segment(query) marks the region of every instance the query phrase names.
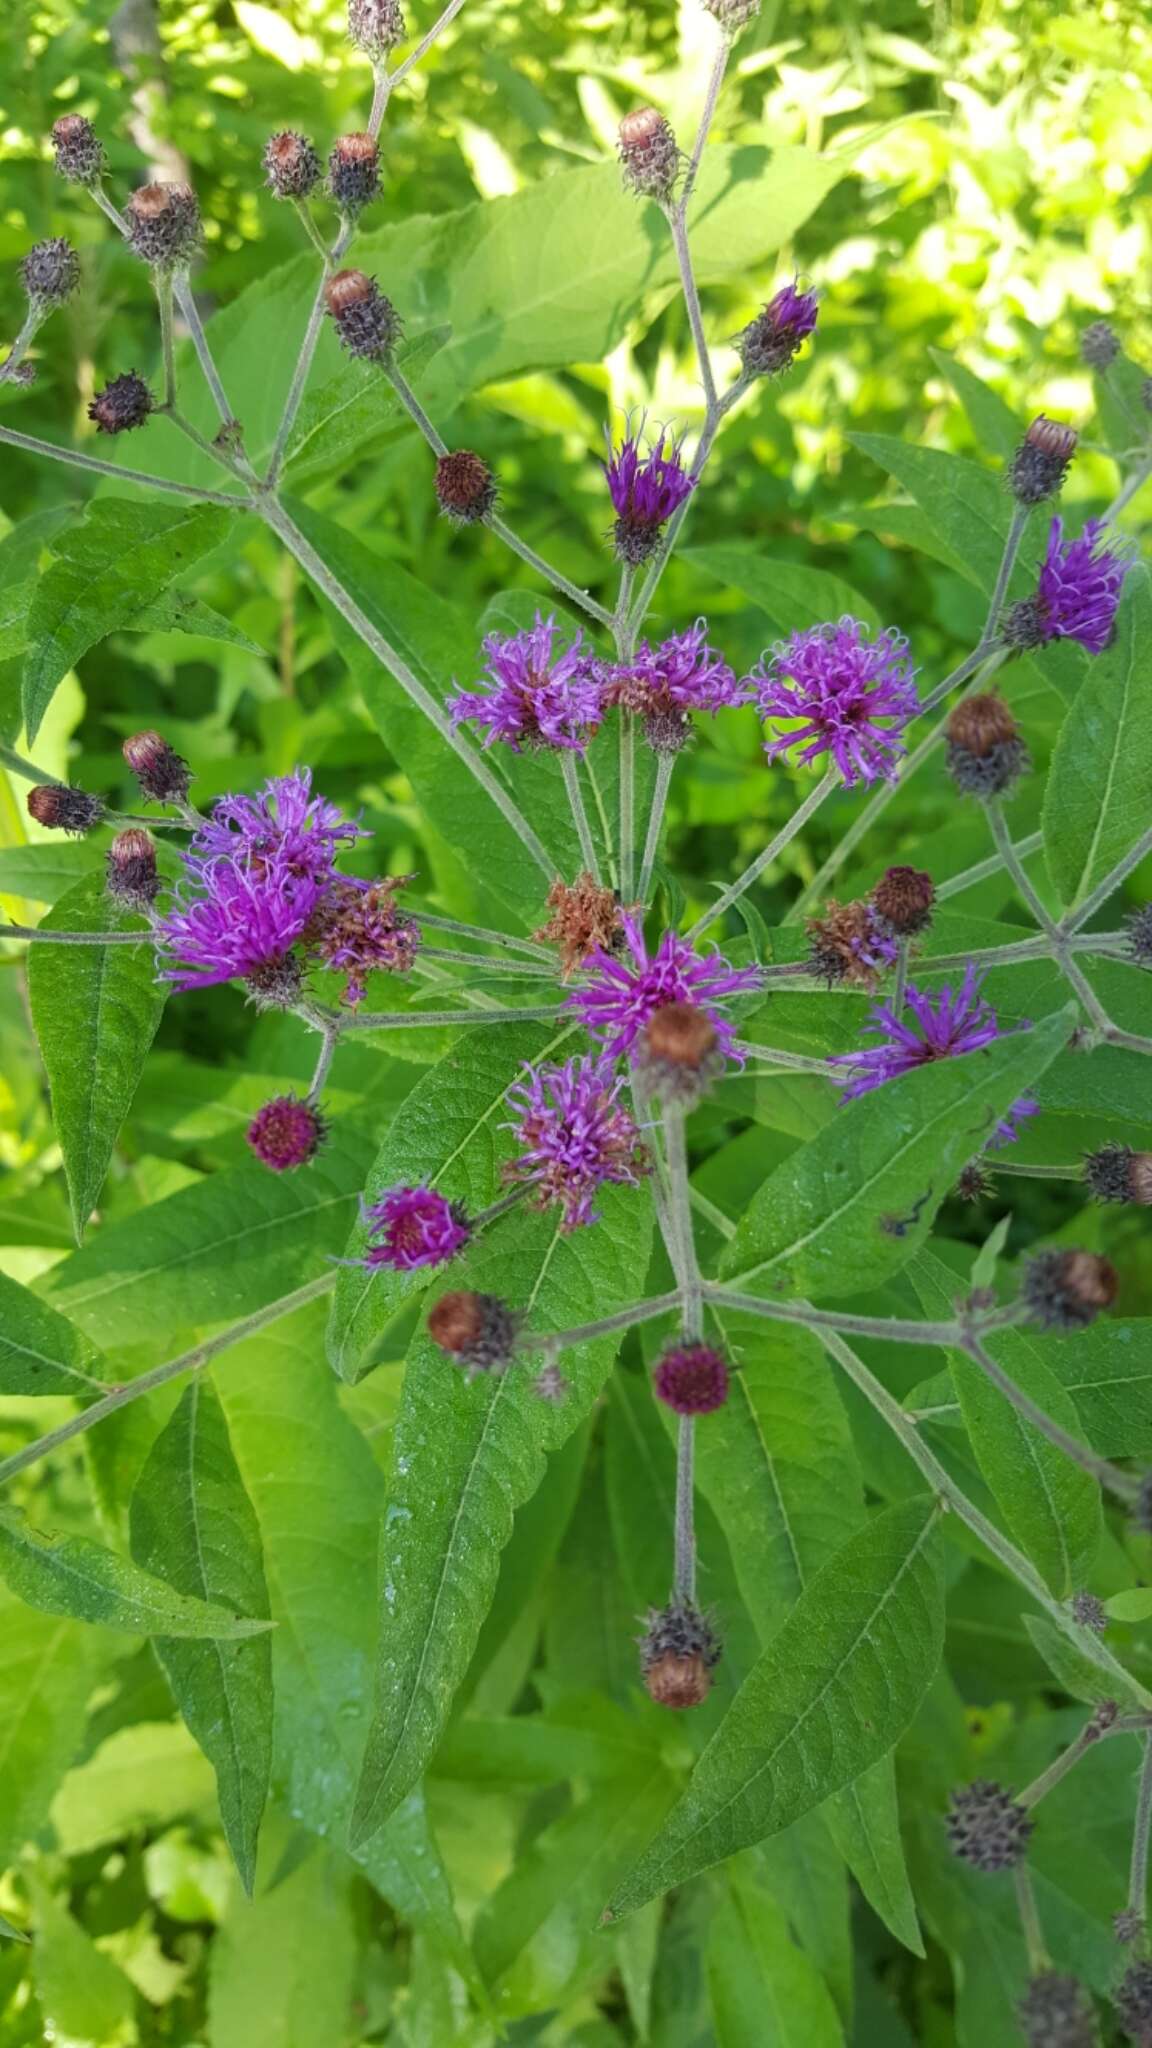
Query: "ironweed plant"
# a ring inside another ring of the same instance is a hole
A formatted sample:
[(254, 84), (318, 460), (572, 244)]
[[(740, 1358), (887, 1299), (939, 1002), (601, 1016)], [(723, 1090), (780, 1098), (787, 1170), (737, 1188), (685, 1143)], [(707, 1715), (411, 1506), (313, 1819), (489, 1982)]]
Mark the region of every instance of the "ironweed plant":
[[(116, 623), (177, 620), (176, 581), (244, 519), (261, 522), (306, 577), (375, 698), (431, 840), (481, 877), (501, 926), (448, 915), (412, 873), (372, 873), (371, 834), (326, 794), (311, 762), (199, 806), (196, 763), (159, 730), (130, 732), (122, 752), (145, 809), (123, 812), (0, 747), (39, 825), (104, 843), (104, 858), (21, 943), (78, 1237), (90, 1222), (166, 1001), (221, 985), (311, 1037), (311, 1079), (248, 1113), (250, 1160), (103, 1225), (32, 1288), (1, 1278), (0, 1391), (68, 1399), (65, 1417), (0, 1462), (5, 1485), (83, 1437), (108, 1545), (87, 1534), (73, 1495), (54, 1540), (15, 1510), (0, 1517), (0, 1576), (28, 1616), (30, 1665), (43, 1615), (74, 1629), (77, 1684), (31, 1746), (10, 1851), (37, 1834), (77, 1743), (105, 1632), (150, 1639), (176, 1707), (212, 1768), (235, 1870), (259, 1906), (317, 1837), (413, 1929), (413, 1983), (434, 1964), (449, 1986), (436, 2040), (489, 2040), (500, 2023), (571, 2006), (578, 2041), (592, 1987), (612, 2038), (645, 2039), (677, 1952), (706, 1960), (709, 2027), (719, 2043), (842, 2041), (850, 1997), (828, 1900), (850, 1871), (876, 1925), (916, 1955), (994, 1897), (1006, 1957), (983, 2038), (1089, 2044), (1103, 1997), (1129, 2039), (1152, 2040), (1152, 1969), (1145, 1924), (1152, 1781), (1152, 1667), (1140, 1638), (1152, 1535), (1149, 1341), (1101, 1244), (1114, 1205), (1152, 1205), (1146, 984), (1152, 905), (1113, 906), (1152, 849), (1147, 690), (1152, 598), (1120, 516), (1152, 469), (1146, 386), (1106, 324), (1086, 328), (1082, 353), (1134, 441), (1114, 502), (1085, 524), (1058, 511), (1078, 430), (1041, 414), (1023, 429), (1002, 471), (876, 444), (917, 505), (927, 539), (983, 589), (984, 629), (944, 676), (929, 675), (897, 624), (807, 609), (744, 673), (723, 651), (723, 617), (672, 620), (661, 611), (663, 577), (688, 522), (701, 522), (726, 420), (821, 342), (819, 293), (786, 274), (735, 338), (712, 339), (693, 233), (739, 173), (707, 147), (730, 56), (757, 0), (703, 0), (716, 34), (693, 137), (642, 105), (621, 123), (618, 171), (654, 267), (671, 251), (704, 397), (699, 432), (639, 416), (604, 423), (605, 600), (558, 571), (509, 522), (492, 464), (437, 423), (429, 371), (446, 342), (356, 252), (386, 178), (388, 105), (464, 4), (455, 0), (413, 47), (397, 0), (349, 0), (348, 35), (374, 87), (364, 127), (329, 146), (287, 129), (268, 137), (263, 176), (314, 249), (315, 285), (294, 368), (265, 446), (235, 413), (191, 284), (202, 221), (189, 185), (112, 189), (104, 138), (77, 112), (53, 127), (55, 163), (152, 274), (160, 372), (119, 371), (87, 405), (107, 458), (0, 426), (0, 443), (156, 496), (98, 494), (23, 603), (23, 718), (28, 754), (63, 675)], [(539, 585), (476, 640), (472, 671), (454, 675), (387, 589), (391, 568), (289, 483), (300, 451), (334, 423), (354, 441), (384, 404), (416, 425), (442, 517), (499, 538)], [(785, 822), (691, 922), (665, 847), (666, 802), (696, 734), (757, 720), (765, 773), (798, 796)], [(472, 1743), (481, 1782), (567, 1787), (466, 1943), (424, 1805), (424, 1782), (464, 1772)], [(944, 1638), (974, 1575), (1050, 1697), (982, 1771), (978, 1742), (948, 1784), (957, 1706)], [(843, 901), (829, 893), (910, 775), (944, 753), (956, 812), (984, 819), (981, 860), (939, 882), (931, 837)], [(1007, 1211), (974, 1258), (939, 1220), (946, 1202), (997, 1200), (1014, 1175), (1082, 1184), (1081, 1226), (1007, 1263)], [(613, 1507), (581, 1524), (599, 1604), (577, 1602), (567, 1661), (537, 1660), (542, 1605), (593, 1440)], [(332, 1443), (362, 1415), (301, 1368), (324, 1299), (330, 1368), (349, 1391), (407, 1350), (383, 1501), (362, 1440), (346, 1473)], [(70, 242), (53, 236), (23, 259), (27, 311), (0, 380), (27, 389), (42, 331), (81, 276)], [(1042, 675), (1066, 702), (1037, 835), (1013, 830), (1012, 800), (1035, 770), (1022, 679)], [(333, 1062), (357, 1042), (390, 1074), (395, 1046), (424, 1066), (369, 1157), (371, 1083), (333, 1085)], [(1075, 1784), (1104, 1805), (1123, 1854), (1091, 1871), (1115, 1940), (1078, 1903)], [(363, 1577), (379, 1527), (379, 1617), (374, 1687), (344, 1572)], [(1067, 1112), (1099, 1118), (1099, 1138), (1081, 1159), (1036, 1158), (1030, 1143)], [(774, 1103), (729, 1180), (724, 1104)], [(806, 826), (835, 801), (844, 824), (824, 865), (794, 863)], [(758, 884), (809, 875), (775, 929), (755, 907)], [(146, 462), (159, 421), (198, 462), (186, 478)], [(96, 1426), (137, 1403), (141, 1433), (102, 1461)], [(958, 906), (991, 879), (1011, 914), (1001, 931)], [(511, 1639), (508, 1683), (477, 1692), (477, 1655)], [(152, 1328), (208, 1332), (162, 1363), (141, 1355)], [(323, 333), (344, 352), (336, 385), (312, 388)], [(218, 418), (202, 433), (184, 387), (197, 374)], [(330, 1561), (304, 1592), (298, 1546)], [(201, 605), (193, 630), (228, 633)]]

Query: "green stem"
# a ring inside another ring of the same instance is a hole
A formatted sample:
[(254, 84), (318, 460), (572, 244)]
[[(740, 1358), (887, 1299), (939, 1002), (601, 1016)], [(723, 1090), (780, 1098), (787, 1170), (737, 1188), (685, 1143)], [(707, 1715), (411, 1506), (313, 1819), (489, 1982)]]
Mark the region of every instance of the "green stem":
[(579, 841), (583, 868), (598, 886), (601, 880), (599, 861), (579, 781), (579, 763), (572, 749), (560, 749), (562, 773), (572, 815)]
[[(940, 903), (966, 891), (1001, 872), (1002, 866), (999, 854), (994, 854), (939, 885), (936, 891), (936, 902)], [(1038, 830), (1016, 843), (1014, 849), (1017, 858), (1027, 858), (1043, 845), (1043, 834)]]
[(145, 472), (114, 464), (67, 449), (5, 427), (0, 427), (0, 442), (30, 454), (98, 475), (108, 477), (122, 484), (130, 483), (171, 495), (243, 510), (255, 509), (252, 498), (201, 486), (191, 486)]
[(961, 1339), (961, 1347), (986, 1375), (1020, 1416), (1072, 1461), (1130, 1509), (1139, 1493), (1139, 1483), (1110, 1462), (1100, 1457), (1056, 1422), (1024, 1391), (986, 1350), (974, 1332), (966, 1329)]
[(1138, 1916), (1142, 1924), (1146, 1918), (1149, 1846), (1152, 1835), (1152, 1730), (1145, 1734), (1130, 1865), (1129, 1886), (1127, 1903), (1129, 1912)]
[[(619, 741), (619, 862), (621, 895), (625, 902), (631, 901), (633, 892), (635, 840), (635, 713), (622, 706), (620, 710)], [(642, 877), (640, 899), (644, 900), (644, 882)]]
[(732, 1288), (704, 1282), (702, 1291), (704, 1300), (717, 1307), (758, 1316), (774, 1321), (799, 1324), (811, 1328), (891, 1341), (957, 1347), (962, 1343), (964, 1332), (959, 1322), (937, 1323), (875, 1317), (816, 1309), (807, 1303), (786, 1303), (768, 1301)]
[(530, 1332), (523, 1333), (516, 1339), (516, 1351), (533, 1352), (545, 1347), (561, 1350), (652, 1320), (676, 1308), (680, 1298), (677, 1290), (636, 1304), (593, 1322), (562, 1331), (541, 1335)]
[(33, 303), (29, 308), (6, 358), (0, 368), (0, 384), (11, 382), (15, 372), (24, 358), (35, 336), (48, 316), (48, 310)]
[(831, 768), (761, 853), (701, 916), (685, 936), (689, 945), (714, 923), (752, 886), (799, 832), (815, 812), (840, 784), (839, 772)]
[(676, 754), (662, 752), (657, 757), (656, 774), (645, 842), (638, 892), (638, 901), (646, 906), (663, 827), (667, 797), (676, 760)]
[(1040, 1922), (1030, 1868), (1026, 1862), (1021, 1862), (1014, 1870), (1014, 1881), (1017, 1903), (1024, 1935), (1030, 1976), (1039, 1977), (1051, 1967), (1047, 1951)]

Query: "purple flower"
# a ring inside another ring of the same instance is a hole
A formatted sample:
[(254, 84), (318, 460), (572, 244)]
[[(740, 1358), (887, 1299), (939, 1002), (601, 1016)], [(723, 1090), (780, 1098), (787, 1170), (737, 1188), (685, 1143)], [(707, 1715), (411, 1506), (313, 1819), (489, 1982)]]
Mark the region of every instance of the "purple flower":
[(451, 1203), (433, 1189), (402, 1186), (388, 1190), (379, 1200), (363, 1208), (363, 1220), (381, 1241), (370, 1245), (361, 1260), (353, 1262), (373, 1271), (383, 1266), (402, 1272), (445, 1263), (469, 1242), (471, 1230), (460, 1204)]
[(873, 640), (862, 623), (847, 615), (838, 621), (797, 632), (773, 649), (752, 672), (761, 717), (771, 723), (799, 721), (792, 729), (765, 743), (770, 761), (799, 744), (804, 763), (829, 753), (846, 785), (896, 777), (896, 763), (905, 751), (899, 734), (920, 708), (906, 640), (894, 629), (885, 629)]
[(336, 859), (346, 846), (368, 835), (360, 825), (345, 818), (339, 808), (322, 797), (313, 797), (311, 771), (304, 767), (287, 776), (271, 778), (258, 795), (228, 795), (218, 800), (210, 816), (192, 838), (187, 858), (193, 867), (223, 858), (256, 867), (274, 859), (284, 872), (322, 884), (332, 879)]
[(463, 691), (447, 702), (454, 726), (469, 720), (486, 730), (485, 747), (500, 739), (518, 753), (525, 744), (581, 752), (603, 719), (603, 690), (594, 661), (580, 631), (568, 645), (556, 650), (555, 643), (559, 629), (554, 616), (544, 619), (538, 612), (533, 628), (510, 636), (490, 635), (482, 642), (488, 680), (475, 691)]
[(1062, 519), (1053, 517), (1035, 595), (1010, 607), (1002, 628), (1010, 645), (1023, 649), (1046, 645), (1057, 639), (1072, 638), (1093, 654), (1109, 646), (1125, 577), (1133, 563), (1130, 550), (1099, 545), (1105, 522), (1089, 520), (1079, 538), (1064, 543)]
[(614, 1058), (629, 1051), (653, 1012), (671, 1003), (683, 1003), (704, 1011), (715, 1028), (719, 1052), (738, 1061), (732, 1025), (717, 1004), (722, 997), (756, 991), (762, 984), (759, 968), (735, 969), (716, 951), (700, 956), (674, 931), (664, 931), (654, 954), (649, 958), (638, 922), (625, 911), (621, 920), (629, 959), (597, 949), (585, 962), (589, 980), (567, 997), (568, 1005), (577, 1011), (589, 1033), (603, 1045), (605, 1057)]
[(818, 298), (815, 291), (799, 289), (798, 279), (780, 289), (762, 311), (735, 339), (747, 375), (774, 375), (789, 366), (803, 342), (816, 328), (818, 317)]
[(611, 500), (616, 516), (614, 536), (617, 558), (636, 567), (652, 555), (662, 528), (694, 489), (694, 482), (682, 465), (679, 445), (664, 429), (645, 454), (638, 439), (629, 432), (618, 450), (610, 449), (610, 459), (604, 466)]
[(178, 891), (172, 908), (156, 923), (157, 940), (180, 962), (162, 972), (182, 992), (256, 975), (283, 962), (300, 938), (323, 893), (324, 883), (315, 877), (291, 870), (277, 853), (252, 870), (226, 858), (197, 863), (194, 892)]
[(506, 1099), (518, 1118), (511, 1127), (524, 1151), (506, 1168), (509, 1179), (530, 1186), (538, 1207), (557, 1203), (561, 1210), (561, 1229), (564, 1233), (599, 1220), (592, 1198), (604, 1183), (636, 1185), (649, 1166), (633, 1117), (620, 1101), (625, 1077), (614, 1077), (606, 1062), (584, 1056), (534, 1069), (525, 1064), (524, 1079), (512, 1085)]
[[(982, 977), (970, 963), (956, 992), (947, 984), (934, 995), (922, 993), (910, 984), (906, 990), (905, 1009), (914, 1021), (906, 1022), (887, 1003), (873, 1007), (868, 1031), (880, 1040), (875, 1046), (830, 1058), (829, 1067), (844, 1069), (843, 1102), (848, 1102), (929, 1063), (980, 1050), (1004, 1036), (992, 1006), (980, 993)], [(994, 1149), (1017, 1138), (1016, 1120), (1038, 1113), (1038, 1106), (1029, 1096), (1016, 1101), (996, 1127), (987, 1149)]]
[(750, 694), (718, 652), (706, 642), (706, 622), (701, 618), (690, 629), (668, 638), (654, 648), (642, 641), (630, 663), (604, 666), (606, 702), (619, 704), (641, 716), (649, 742), (659, 751), (676, 751), (690, 737), (690, 712), (712, 712), (746, 703)]

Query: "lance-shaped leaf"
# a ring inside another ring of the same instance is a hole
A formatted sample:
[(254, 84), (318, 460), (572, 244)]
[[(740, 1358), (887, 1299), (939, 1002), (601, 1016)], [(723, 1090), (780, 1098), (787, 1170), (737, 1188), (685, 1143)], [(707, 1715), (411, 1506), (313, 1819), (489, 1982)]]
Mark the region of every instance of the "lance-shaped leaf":
[[(132, 1497), (130, 1527), (133, 1558), (142, 1568), (163, 1578), (176, 1592), (258, 1617), (269, 1614), (259, 1527), (234, 1457), (223, 1411), (209, 1379), (193, 1380), (152, 1450)], [(266, 1635), (239, 1642), (158, 1637), (153, 1645), (186, 1723), (215, 1769), (224, 1829), (246, 1892), (253, 1889), (258, 1838), (271, 1772), (273, 1723), (272, 1646)]]
[(0, 1511), (0, 1576), (18, 1597), (39, 1610), (134, 1633), (240, 1640), (268, 1629), (272, 1625), (262, 1618), (240, 1616), (214, 1603), (184, 1596), (133, 1563), (84, 1538), (68, 1536), (55, 1541), (34, 1531), (13, 1511)]
[(748, 1869), (736, 1864), (726, 1873), (721, 1898), (710, 1928), (706, 1963), (717, 2048), (748, 2048), (753, 2041), (772, 2043), (774, 2048), (841, 2048), (845, 2037), (829, 1989), (809, 1956), (791, 1940), (785, 1914)]
[[(544, 1474), (547, 1452), (568, 1438), (587, 1412), (609, 1372), (619, 1341), (614, 1334), (564, 1352), (562, 1368), (571, 1388), (563, 1405), (551, 1406), (533, 1390), (534, 1362), (521, 1358), (502, 1374), (469, 1379), (422, 1333), (410, 1353), (395, 1440), (395, 1473), (381, 1550), (382, 1626), (376, 1709), (357, 1795), (354, 1834), (367, 1840), (417, 1781), (434, 1751), (494, 1592), (501, 1552), (510, 1537), (515, 1510), (534, 1492)], [(541, 1333), (581, 1324), (635, 1299), (638, 1276), (646, 1272), (652, 1210), (643, 1190), (604, 1189), (600, 1224), (562, 1235), (552, 1214), (516, 1214), (483, 1238), (453, 1272), (453, 1284), (496, 1294), (525, 1313), (529, 1329)]]
[(44, 1825), (53, 1798), (82, 1740), (90, 1693), (115, 1641), (68, 1619), (31, 1609), (0, 1585), (0, 1860), (7, 1866)]
[(962, 1166), (981, 1150), (1011, 1103), (1033, 1086), (1068, 1039), (1075, 1020), (1071, 1008), (1046, 1018), (1032, 1030), (1008, 1034), (983, 1050), (926, 1065), (842, 1107), (828, 1125), (770, 1175), (750, 1204), (724, 1257), (722, 1271), (740, 1288), (770, 1297), (844, 1297), (879, 1285), (902, 1267), (929, 1235), (933, 1220)]
[(920, 1497), (877, 1515), (818, 1573), (748, 1677), (665, 1825), (609, 1904), (608, 1917), (618, 1917), (721, 1860), (781, 1830), (867, 1770), (892, 1748), (910, 1722), (937, 1670), (943, 1639), (943, 1587), (936, 1532), (937, 1503)]
[(1046, 789), (1043, 820), (1046, 859), (1052, 880), (1065, 904), (1074, 905), (1088, 895), (1149, 827), (1148, 791), (1152, 785), (1152, 721), (1147, 714), (1152, 683), (1152, 584), (1143, 568), (1130, 575), (1111, 646), (1092, 661), (1085, 680), (1066, 717), (1055, 748)]
[(98, 1397), (107, 1391), (108, 1365), (94, 1345), (62, 1315), (7, 1275), (0, 1274), (0, 1394), (21, 1396), (66, 1395), (81, 1399)]
[[(127, 1114), (165, 1005), (166, 989), (157, 981), (152, 947), (143, 931), (141, 945), (34, 945), (29, 953), (28, 984), (33, 1020), (51, 1091), (54, 1127), (62, 1149), (76, 1234), (79, 1239), (98, 1199), (121, 1125)], [(41, 930), (124, 931), (124, 915), (106, 894), (101, 879), (92, 877), (66, 892), (42, 921)]]

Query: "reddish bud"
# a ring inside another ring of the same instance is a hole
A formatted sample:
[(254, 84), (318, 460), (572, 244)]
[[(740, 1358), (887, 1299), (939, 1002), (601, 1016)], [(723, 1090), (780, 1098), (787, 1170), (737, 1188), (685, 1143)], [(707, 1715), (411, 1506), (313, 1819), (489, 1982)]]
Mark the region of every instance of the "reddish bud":
[(405, 38), (406, 28), (400, 0), (348, 0), (348, 35), (354, 45), (375, 62), (379, 62)]
[(152, 801), (164, 803), (185, 799), (192, 779), (187, 763), (157, 731), (147, 730), (129, 737), (122, 745), (123, 757), (135, 775), (143, 796)]
[(1059, 492), (1076, 449), (1078, 437), (1074, 429), (1040, 415), (1030, 425), (1012, 460), (1007, 477), (1009, 489), (1021, 505), (1033, 506)]
[(619, 128), (619, 152), (626, 187), (641, 196), (665, 202), (670, 198), (680, 170), (681, 158), (674, 132), (666, 117), (651, 107), (642, 107), (625, 116)]
[(137, 828), (131, 828), (116, 834), (108, 853), (106, 867), (106, 885), (109, 894), (124, 907), (142, 913), (149, 909), (160, 890), (161, 884), (157, 869), (156, 850), (149, 833)]
[(474, 524), (486, 518), (496, 502), (497, 488), (490, 469), (483, 459), (471, 451), (461, 450), (448, 453), (438, 458), (435, 476), (435, 492), (441, 511), (457, 524)]
[(117, 376), (93, 399), (88, 408), (88, 417), (103, 434), (116, 435), (142, 427), (147, 421), (155, 407), (147, 383), (133, 371)]
[(329, 188), (332, 198), (344, 215), (354, 216), (379, 195), (380, 188), (378, 144), (369, 133), (354, 133), (338, 139), (329, 156)]
[(871, 891), (872, 903), (877, 915), (892, 934), (899, 937), (913, 936), (922, 931), (930, 924), (936, 895), (935, 886), (929, 874), (907, 866), (897, 866), (888, 869)]
[(727, 1364), (722, 1354), (706, 1343), (694, 1343), (670, 1347), (664, 1352), (655, 1369), (653, 1383), (657, 1398), (679, 1415), (692, 1416), (713, 1412), (723, 1406), (727, 1400), (729, 1376)]
[(26, 802), (28, 812), (36, 822), (47, 828), (62, 830), (74, 836), (83, 836), (100, 823), (104, 815), (104, 806), (99, 798), (81, 789), (69, 785), (53, 784), (35, 786), (27, 793)]
[(82, 115), (72, 114), (60, 117), (54, 124), (51, 133), (57, 171), (68, 181), (86, 186), (96, 185), (102, 179), (106, 165), (105, 152), (90, 121)]
[(247, 1143), (259, 1160), (272, 1171), (279, 1173), (297, 1169), (310, 1161), (317, 1153), (326, 1135), (327, 1125), (315, 1105), (289, 1094), (273, 1098), (262, 1106), (246, 1132)]
[(391, 354), (400, 333), (400, 320), (390, 300), (380, 292), (374, 280), (361, 271), (349, 269), (340, 272), (330, 279), (325, 289), (326, 303), (342, 345), (351, 356), (370, 361), (383, 361)]
[(266, 145), (263, 158), (267, 185), (278, 200), (302, 200), (310, 196), (321, 175), (320, 159), (310, 140), (294, 131), (282, 131), (272, 136)]
[(125, 210), (129, 245), (142, 260), (157, 268), (168, 269), (187, 265), (198, 248), (201, 231), (200, 208), (195, 192), (188, 184), (156, 182), (138, 189), (130, 197)]
[(502, 1372), (511, 1361), (521, 1318), (503, 1300), (493, 1295), (463, 1290), (454, 1290), (440, 1297), (429, 1312), (427, 1329), (434, 1342), (467, 1371), (470, 1378), (479, 1373)]

